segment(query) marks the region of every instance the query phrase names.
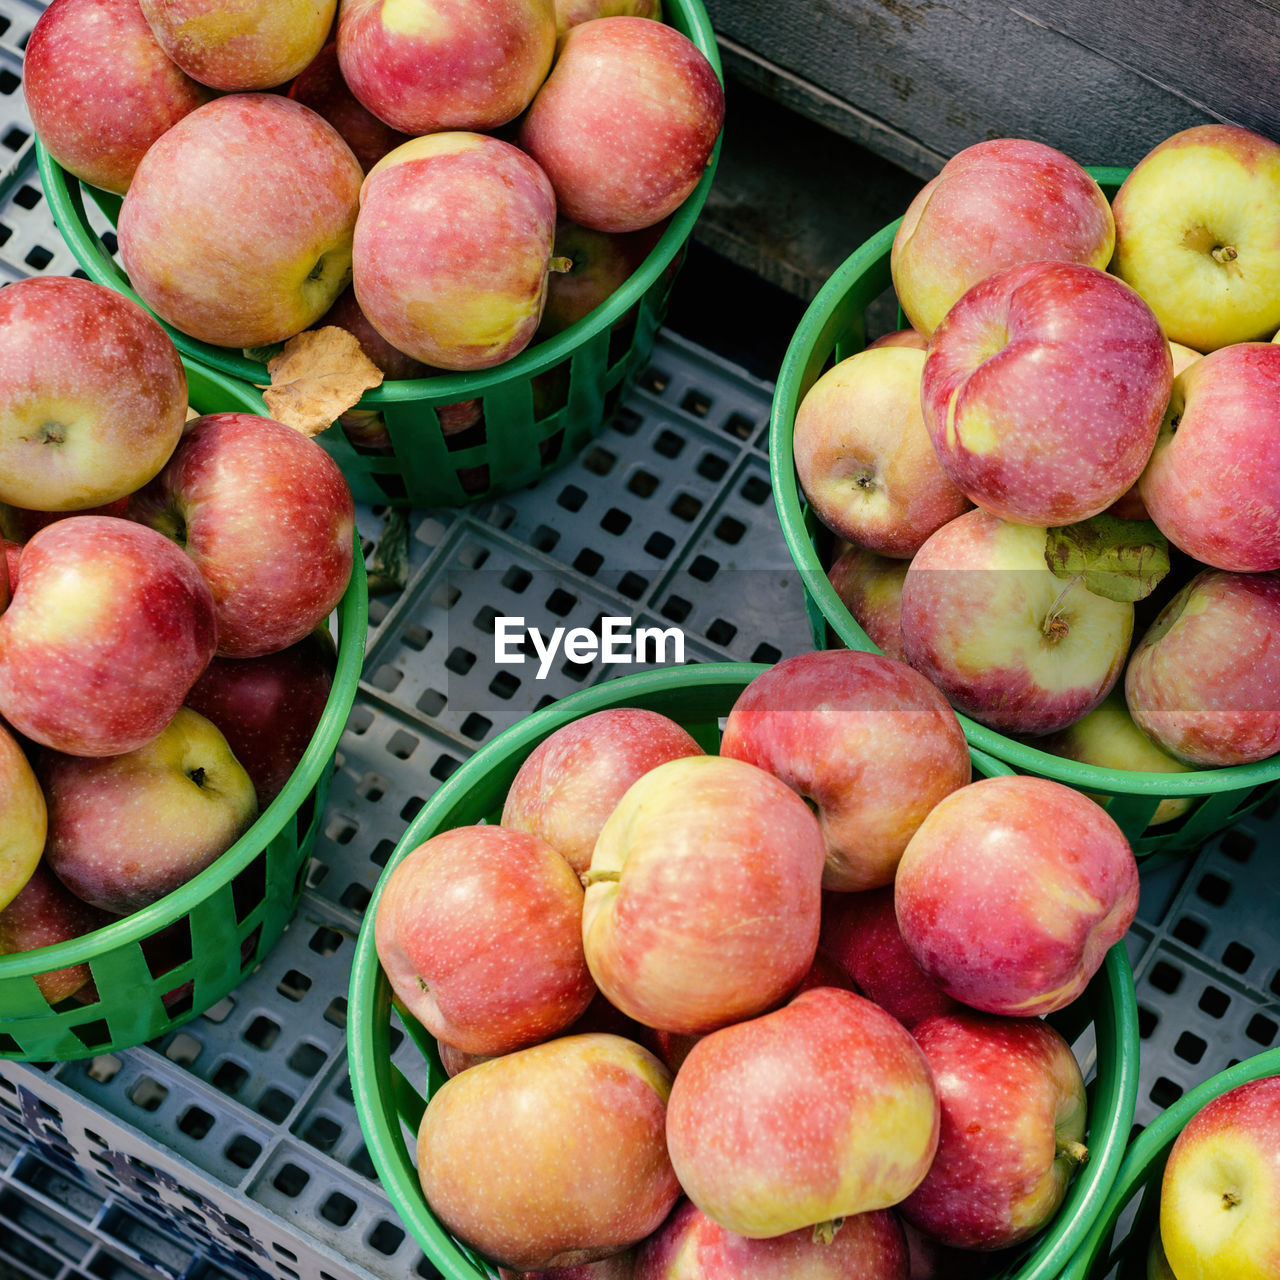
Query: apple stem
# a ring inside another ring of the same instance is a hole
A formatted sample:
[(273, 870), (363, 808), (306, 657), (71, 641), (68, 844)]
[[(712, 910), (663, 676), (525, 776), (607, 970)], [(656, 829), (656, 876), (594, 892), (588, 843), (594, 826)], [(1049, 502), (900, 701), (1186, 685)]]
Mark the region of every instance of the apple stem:
[(1047, 613), (1042, 626), (1042, 634), (1050, 640), (1055, 641), (1061, 640), (1069, 630), (1069, 625), (1060, 616), (1059, 611), (1067, 594), (1081, 579), (1081, 575), (1076, 575), (1068, 580), (1055, 598)]
[(1069, 1159), (1075, 1164), (1082, 1164), (1087, 1160), (1089, 1152), (1086, 1145), (1076, 1140), (1068, 1140), (1058, 1143), (1055, 1154), (1059, 1158), (1065, 1157)]
[(1225, 1191), (1222, 1196), (1224, 1208), (1232, 1208), (1241, 1203), (1241, 1196), (1237, 1193), (1233, 1191)]
[(830, 1245), (843, 1225), (845, 1220), (842, 1216), (815, 1224), (812, 1230), (812, 1241), (816, 1244)]
[(1221, 264), (1226, 264), (1236, 260), (1238, 256), (1238, 251), (1234, 246), (1228, 245), (1223, 246), (1217, 246), (1212, 249), (1211, 254), (1215, 261)]
[(571, 258), (561, 255), (559, 256), (552, 256), (549, 261), (549, 271), (555, 273), (567, 273), (571, 271), (574, 264)]
[(589, 870), (579, 874), (579, 878), (584, 888), (589, 888), (592, 884), (607, 882), (618, 882), (621, 878), (621, 870)]

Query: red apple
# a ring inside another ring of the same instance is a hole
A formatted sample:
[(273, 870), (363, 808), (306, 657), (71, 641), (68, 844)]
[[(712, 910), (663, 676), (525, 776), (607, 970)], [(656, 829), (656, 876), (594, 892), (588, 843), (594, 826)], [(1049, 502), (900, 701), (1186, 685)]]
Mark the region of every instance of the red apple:
[(509, 122), (527, 107), (550, 69), (555, 46), (554, 0), (499, 0), (479, 7), (467, 0), (341, 0), (337, 32), (337, 52), (342, 74), (355, 96), (378, 118), (406, 134), (418, 135), (448, 130), (487, 131)]
[(495, 825), (480, 825), (439, 833), (411, 851), (390, 873), (376, 909), (375, 941), (379, 959), (394, 990), (412, 1014), (436, 1037), (470, 1054), (499, 1055), (544, 1040), (568, 1027), (587, 1007), (595, 993), (583, 954), (581, 923), (583, 890), (573, 870), (557, 852), (536, 837)]
[(1086, 1094), (1081, 1070), (1068, 1043), (1051, 1025), (1037, 1019), (1005, 1019), (961, 1013), (930, 1018), (916, 1026), (913, 1033), (932, 1070), (942, 1108), (938, 1149), (925, 1179), (898, 1208), (905, 1218), (932, 1237), (950, 1246), (986, 1250), (1004, 1248), (1025, 1240), (1045, 1226), (1062, 1204), (1072, 1175), (1086, 1156)]
[(20, 892), (39, 863), (47, 832), (47, 811), (42, 791), (25, 753), (4, 723), (0, 721), (0, 912)]
[(122, 206), (117, 227), (121, 259), (135, 291), (161, 318), (193, 337), (217, 345), (247, 349), (280, 342), (308, 327), (325, 312), (351, 278), (351, 248), (363, 172), (340, 133), (314, 111), (278, 94), (231, 94), (197, 108), (162, 135), (141, 160)]
[(667, 1116), (667, 1143), (674, 1169), (688, 1198), (727, 1232), (764, 1239), (807, 1228), (829, 1233), (840, 1219), (897, 1204), (918, 1185), (929, 1167), (938, 1141), (939, 1111), (934, 1083), (924, 1055), (904, 1027), (876, 1004), (850, 992), (821, 987), (804, 992), (780, 1010), (722, 1028), (704, 1037), (690, 1052), (674, 1081)]
[(639, 1247), (633, 1280), (786, 1280), (908, 1280), (908, 1255), (903, 1229), (891, 1211), (881, 1210), (854, 1215), (841, 1222), (830, 1240), (816, 1238), (812, 1230), (798, 1230), (768, 1239), (751, 1239), (725, 1230), (689, 1201), (681, 1202), (661, 1229)]
[(24, 543), (45, 526), (72, 515), (101, 515), (126, 517), (130, 495), (126, 495), (102, 505), (70, 511), (41, 511), (18, 507), (7, 504), (0, 504), (0, 533), (11, 535), (17, 545)]
[(110, 756), (133, 750), (154, 738), (172, 718), (214, 652), (216, 621), (210, 588), (188, 558), (158, 533), (123, 519), (101, 516), (76, 516), (56, 522), (34, 536), (22, 550), (20, 575), (11, 605), (0, 615), (0, 712), (16, 730), (42, 744), (73, 755)]
[(951, 996), (974, 1009), (992, 1013), (1032, 1017), (1049, 1013), (1074, 1001), (1103, 963), (1107, 950), (1124, 936), (1136, 912), (1139, 888), (1136, 861), (1126, 838), (1106, 812), (1084, 794), (1052, 780), (1020, 775), (991, 777), (974, 782), (943, 799), (923, 822), (904, 853), (895, 882), (895, 910), (904, 941), (922, 968)]
[(580, 1264), (626, 1250), (659, 1227), (680, 1194), (664, 1141), (670, 1074), (648, 1050), (620, 1037), (599, 1033), (555, 1039), (478, 1065), (447, 1081), (429, 1100), (418, 1132), (418, 1171), (426, 1201), (445, 1228), (496, 1262), (521, 1272)]
[(600, 832), (587, 874), (582, 926), (587, 962), (598, 987), (610, 1002), (638, 1021), (663, 1031), (700, 1033), (766, 1009), (796, 986), (812, 963), (817, 944), (824, 845), (817, 821), (794, 791), (763, 770), (739, 760), (699, 755), (673, 760), (649, 770), (628, 789)]
[(339, 467), (315, 441), (274, 420), (243, 413), (219, 413), (194, 419), (165, 469), (130, 501), (130, 516), (175, 540), (210, 584), (217, 610), (217, 652), (225, 657), (253, 657), (283, 649), (301, 640), (327, 618), (344, 594), (352, 572), (354, 501)]
[(499, 1280), (634, 1280), (635, 1253), (631, 1249), (596, 1261), (535, 1271), (514, 1271), (508, 1268), (498, 1267)]
[(1003, 518), (1034, 526), (1071, 524), (1102, 512), (1138, 479), (1152, 451), (1172, 386), (1172, 364), (1168, 344), (1152, 311), (1135, 291), (1096, 267), (1060, 262), (1035, 262), (997, 272), (974, 285), (940, 321), (930, 340), (921, 387), (924, 420), (942, 466), (954, 484), (981, 508)]
[(1107, 198), (1086, 170), (1058, 150), (1028, 139), (1004, 138), (976, 143), (955, 154), (911, 202), (896, 234), (891, 253), (891, 272), (898, 300), (913, 327), (929, 336), (950, 308), (968, 289), (994, 272), (1025, 263), (1047, 260), (1081, 263), (1104, 269), (1111, 256), (1116, 231)]
[(826, 846), (825, 889), (861, 890), (892, 883), (898, 860), (918, 825), (941, 798), (970, 781), (971, 769), (967, 743), (958, 720), (940, 692), (907, 664), (870, 652), (838, 649), (787, 657), (753, 680), (737, 699), (726, 721), (720, 752), (768, 770), (797, 792), (817, 812)]
[(638, 16), (601, 17), (571, 28), (550, 74), (521, 123), (518, 141), (550, 176), (560, 213), (580, 225), (608, 232), (627, 232), (651, 226), (675, 211), (694, 190), (709, 161), (724, 118), (724, 91), (713, 67), (696, 45), (676, 29)]
[(662, 20), (661, 0), (554, 0), (557, 37), (557, 49), (561, 46), (569, 28), (600, 17), (629, 16)]
[(901, 593), (909, 563), (906, 559), (886, 557), (860, 547), (846, 546), (832, 564), (828, 577), (841, 602), (868, 637), (886, 656), (906, 661), (901, 628)]
[(1280, 750), (1280, 652), (1274, 640), (1280, 631), (1280, 576), (1274, 573), (1237, 574), (1205, 569), (1177, 593), (1138, 642), (1125, 673), (1125, 698), (1136, 725), (1162, 749), (1185, 763), (1202, 768), (1264, 760)]
[(183, 706), (158, 736), (137, 749), (114, 756), (91, 758), (44, 752), (37, 768), (49, 810), (49, 831), (45, 857), (52, 872), (82, 900), (113, 913), (126, 914), (151, 904), (194, 877), (228, 849), (251, 825), (258, 812), (252, 781), (234, 757), (223, 736), (210, 721)]
[(31, 121), (49, 154), (66, 170), (83, 181), (120, 195), (127, 190), (138, 162), (151, 144), (173, 124), (212, 96), (209, 90), (187, 76), (163, 51), (136, 0), (54, 0), (38, 19), (27, 43), (23, 63), (23, 92)]
[(576, 872), (586, 872), (601, 828), (631, 784), (657, 765), (686, 756), (703, 754), (696, 741), (676, 722), (656, 712), (635, 708), (609, 708), (576, 720), (555, 731), (531, 752), (519, 769), (506, 795), (501, 823), (540, 837), (564, 856)]
[(0, 343), (6, 355), (0, 370), (0, 502), (48, 512), (97, 507), (124, 497), (153, 477), (173, 451), (182, 432), (187, 406), (187, 379), (176, 348), (157, 322), (135, 303), (115, 291), (85, 280), (57, 276), (28, 278), (8, 285), (0, 295)]

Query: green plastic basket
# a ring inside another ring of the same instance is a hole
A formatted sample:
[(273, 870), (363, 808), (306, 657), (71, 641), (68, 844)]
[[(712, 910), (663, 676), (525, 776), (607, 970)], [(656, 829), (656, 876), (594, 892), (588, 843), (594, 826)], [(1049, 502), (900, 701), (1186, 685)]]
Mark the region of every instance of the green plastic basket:
[[(793, 459), (793, 428), (798, 405), (826, 368), (866, 346), (866, 310), (891, 287), (890, 252), (899, 221), (894, 221), (868, 240), (836, 270), (809, 306), (787, 349), (775, 389), (771, 412), (770, 464), (776, 505), (787, 547), (801, 576), (811, 631), (816, 648), (838, 644), (857, 649), (879, 651), (839, 598), (825, 571), (835, 541), (808, 507), (799, 486)], [(1253, 764), (1181, 773), (1130, 772), (1077, 763), (1013, 739), (961, 715), (960, 719), (970, 745), (1021, 772), (1057, 780), (1101, 798), (1139, 855), (1179, 853), (1198, 849), (1209, 836), (1226, 828), (1276, 790), (1280, 777), (1280, 756)], [(1195, 801), (1183, 818), (1148, 830), (1148, 823), (1162, 800), (1179, 798)], [(1088, 170), (1111, 197), (1129, 172), (1124, 168), (1100, 167)]]
[[(0, 956), (0, 1058), (30, 1061), (72, 1060), (139, 1045), (175, 1028), (216, 1004), (262, 961), (288, 925), (299, 900), (309, 856), (324, 813), (335, 751), (357, 693), (367, 631), (368, 598), (363, 559), (357, 538), (351, 580), (339, 604), (336, 669), (329, 698), (313, 738), (285, 786), (244, 835), (207, 869), (156, 903), (103, 928), (57, 945)], [(213, 373), (187, 367), (190, 400), (199, 411), (256, 410), (239, 386)], [(86, 1005), (73, 998), (51, 1007), (35, 984), (37, 975), (88, 962), (99, 999)], [(170, 966), (153, 971), (144, 947), (164, 931), (170, 939)]]
[(1280, 1049), (1273, 1049), (1240, 1062), (1200, 1084), (1159, 1115), (1130, 1145), (1105, 1205), (1062, 1274), (1062, 1280), (1098, 1280), (1114, 1276), (1114, 1280), (1146, 1280), (1146, 1255), (1153, 1233), (1157, 1228), (1162, 1175), (1172, 1145), (1191, 1118), (1213, 1099), (1246, 1082), (1280, 1074)]
[[(446, 1079), (433, 1038), (410, 1015), (395, 1009), (423, 1060), (414, 1059), (412, 1081), (391, 1059), (392, 992), (374, 951), (373, 925), (380, 894), (392, 869), (413, 849), (437, 832), (500, 818), (504, 797), (523, 760), (541, 741), (566, 723), (607, 707), (643, 707), (676, 719), (709, 752), (719, 747), (719, 724), (748, 683), (767, 668), (757, 664), (721, 663), (662, 669), (628, 676), (582, 690), (526, 718), (479, 751), (451, 776), (409, 825), (388, 862), (366, 912), (353, 961), (348, 1014), (348, 1052), (357, 1114), (376, 1171), (399, 1217), (446, 1280), (477, 1280), (498, 1274), (482, 1258), (450, 1236), (426, 1206), (415, 1170), (416, 1132), (426, 1101)], [(1090, 1089), (1089, 1157), (1052, 1224), (1029, 1244), (1017, 1262), (999, 1274), (1009, 1280), (1052, 1280), (1077, 1247), (1105, 1200), (1120, 1164), (1136, 1105), (1138, 1051), (1137, 1010), (1133, 979), (1123, 944), (1116, 945), (1082, 997), (1050, 1019), (1071, 1042), (1093, 1026), (1097, 1067)], [(975, 770), (992, 775), (1012, 771), (975, 751)]]
[[(698, 186), (674, 214), (652, 250), (630, 279), (594, 311), (551, 339), (532, 346), (504, 364), (484, 371), (387, 382), (362, 396), (357, 409), (381, 414), (390, 440), (389, 449), (356, 448), (337, 424), (315, 437), (342, 466), (357, 502), (451, 508), (526, 485), (577, 455), (601, 430), (629, 383), (647, 363), (686, 244), (712, 184), (719, 154), (719, 141)], [(39, 169), (54, 223), (88, 276), (141, 302), (117, 262), (87, 220), (84, 198), (86, 191), (114, 226), (121, 198), (79, 182), (57, 164), (36, 139)], [(269, 382), (264, 365), (230, 349), (211, 346), (164, 325), (186, 360), (250, 386)], [(722, 78), (715, 36), (701, 0), (667, 0), (664, 19), (696, 44)], [(438, 408), (479, 398), (485, 426), (458, 433), (450, 447), (440, 429)]]

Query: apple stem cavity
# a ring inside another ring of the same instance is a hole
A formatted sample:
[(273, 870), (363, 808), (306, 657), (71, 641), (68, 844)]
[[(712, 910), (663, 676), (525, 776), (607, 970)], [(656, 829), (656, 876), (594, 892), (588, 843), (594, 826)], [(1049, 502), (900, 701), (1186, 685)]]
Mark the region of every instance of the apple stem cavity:
[(1061, 611), (1065, 598), (1074, 586), (1081, 581), (1082, 575), (1076, 575), (1068, 580), (1055, 598), (1046, 614), (1041, 630), (1046, 639), (1055, 644), (1066, 637), (1070, 631), (1070, 624), (1066, 618), (1062, 616)]
[(1236, 260), (1238, 256), (1238, 251), (1234, 246), (1228, 245), (1220, 245), (1214, 247), (1210, 254), (1217, 263), (1225, 265)]
[(1239, 1193), (1230, 1190), (1222, 1192), (1223, 1208), (1229, 1210), (1241, 1204), (1242, 1198)]
[(845, 1220), (842, 1216), (815, 1224), (812, 1230), (812, 1241), (816, 1244), (829, 1245), (833, 1243), (836, 1235), (840, 1230)]
[(37, 435), (39, 443), (58, 446), (65, 443), (67, 436), (65, 424), (57, 422), (44, 422), (38, 430)]
[(187, 772), (188, 776), (198, 788), (203, 788), (205, 784), (206, 776), (204, 767), (197, 767)]
[(621, 870), (602, 870), (590, 870), (580, 873), (579, 878), (584, 888), (588, 888), (597, 883), (618, 882), (621, 878)]
[(1076, 1165), (1083, 1164), (1088, 1158), (1088, 1149), (1086, 1145), (1076, 1140), (1066, 1140), (1058, 1143), (1056, 1147), (1056, 1158), (1067, 1158), (1071, 1163)]

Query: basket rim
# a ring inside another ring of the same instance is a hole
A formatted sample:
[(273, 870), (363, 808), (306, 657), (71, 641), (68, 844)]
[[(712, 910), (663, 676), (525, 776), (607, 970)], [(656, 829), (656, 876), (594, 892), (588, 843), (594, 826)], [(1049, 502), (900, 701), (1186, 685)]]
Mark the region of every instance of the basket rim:
[[(805, 525), (806, 505), (798, 484), (793, 455), (794, 415), (803, 396), (804, 364), (854, 281), (887, 257), (902, 218), (892, 221), (864, 242), (831, 275), (806, 310), (786, 350), (775, 387), (770, 416), (769, 459), (774, 501), (786, 545), (806, 591), (829, 627), (847, 647), (880, 652), (845, 607), (830, 582)], [(1280, 754), (1256, 762), (1182, 772), (1159, 772), (1116, 770), (1069, 760), (1016, 740), (958, 713), (967, 741), (973, 746), (1008, 764), (1084, 789), (1139, 796), (1200, 797), (1238, 788), (1245, 789), (1280, 780)], [(1118, 186), (1130, 170), (1117, 166), (1084, 166), (1100, 185)]]
[[(476, 397), (507, 380), (531, 377), (569, 358), (585, 339), (609, 327), (635, 305), (664, 272), (688, 240), (713, 183), (723, 139), (722, 127), (696, 188), (671, 216), (659, 239), (633, 274), (594, 310), (551, 338), (532, 344), (510, 359), (483, 371), (445, 372), (428, 378), (401, 380), (388, 379), (361, 397), (360, 406), (374, 408), (389, 404), (422, 401), (443, 404)], [(255, 362), (232, 348), (218, 347), (193, 338), (158, 317), (132, 289), (122, 268), (112, 259), (88, 223), (83, 200), (86, 189), (105, 211), (118, 208), (121, 197), (81, 182), (53, 159), (37, 134), (34, 140), (40, 176), (53, 221), (79, 264), (92, 280), (124, 294), (154, 315), (186, 359), (251, 386), (266, 380), (265, 362)], [(662, 22), (684, 31), (704, 56), (723, 85), (724, 74), (713, 27), (702, 0), (666, 0)]]

